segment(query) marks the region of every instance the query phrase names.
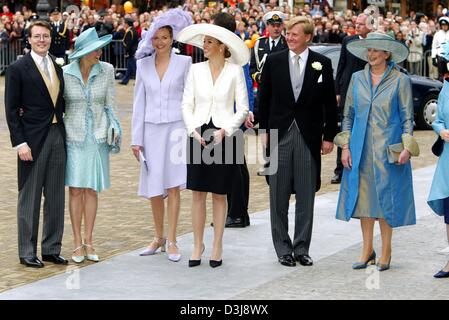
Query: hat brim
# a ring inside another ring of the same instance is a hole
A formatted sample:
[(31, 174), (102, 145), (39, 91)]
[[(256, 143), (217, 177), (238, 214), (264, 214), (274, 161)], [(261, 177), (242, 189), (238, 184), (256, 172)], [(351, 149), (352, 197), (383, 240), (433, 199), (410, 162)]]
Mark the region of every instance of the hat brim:
[(213, 37), (223, 43), (229, 50), (231, 54), (229, 61), (236, 64), (243, 66), (249, 63), (250, 55), (249, 49), (240, 37), (225, 28), (210, 24), (197, 24), (193, 25), (190, 25), (179, 32), (176, 38), (178, 42), (189, 44), (203, 49), (204, 37), (207, 36)]
[(78, 59), (88, 54), (105, 46), (109, 44), (112, 40), (112, 35), (106, 35), (101, 37), (96, 41), (92, 43), (87, 46), (75, 51), (71, 53), (68, 57), (69, 60), (73, 60)]
[(392, 39), (356, 39), (348, 43), (347, 46), (348, 51), (355, 56), (363, 60), (368, 62), (367, 51), (369, 49), (373, 49), (387, 51), (391, 53), (391, 60), (396, 63), (399, 63), (407, 59), (409, 52), (407, 46), (391, 38)]

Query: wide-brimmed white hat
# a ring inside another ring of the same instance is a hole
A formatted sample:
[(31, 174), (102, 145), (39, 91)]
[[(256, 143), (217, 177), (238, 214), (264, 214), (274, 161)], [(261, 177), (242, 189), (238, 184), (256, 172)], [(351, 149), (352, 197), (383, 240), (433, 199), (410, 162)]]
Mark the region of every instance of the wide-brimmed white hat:
[(223, 43), (229, 50), (231, 54), (230, 62), (243, 66), (249, 63), (250, 56), (250, 52), (248, 48), (241, 38), (234, 33), (220, 26), (209, 24), (197, 24), (193, 25), (190, 25), (179, 32), (176, 38), (178, 42), (189, 44), (198, 47), (203, 48), (204, 37), (207, 36), (213, 37)]
[(387, 51), (391, 53), (391, 60), (395, 62), (395, 63), (399, 63), (403, 61), (408, 57), (409, 51), (408, 47), (402, 43), (383, 33), (377, 32), (370, 32), (365, 39), (357, 39), (350, 41), (347, 45), (348, 51), (357, 57), (365, 61), (368, 61), (367, 53), (367, 49), (373, 49)]

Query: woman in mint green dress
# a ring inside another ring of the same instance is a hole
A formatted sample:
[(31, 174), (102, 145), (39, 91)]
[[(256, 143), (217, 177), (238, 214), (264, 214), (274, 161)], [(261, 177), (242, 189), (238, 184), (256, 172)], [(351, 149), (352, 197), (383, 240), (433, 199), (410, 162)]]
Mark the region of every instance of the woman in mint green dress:
[[(69, 207), (73, 233), (75, 250), (73, 251), (72, 260), (77, 263), (83, 262), (85, 258), (92, 261), (100, 261), (93, 247), (92, 236), (98, 203), (98, 193), (110, 187), (109, 170), (109, 159), (110, 147), (108, 143), (108, 131), (112, 126), (117, 134), (116, 142), (119, 143), (121, 132), (120, 125), (114, 111), (115, 102), (114, 81), (114, 69), (112, 65), (100, 61), (103, 46), (107, 45), (111, 40), (112, 36), (106, 36), (99, 38), (94, 28), (82, 33), (75, 42), (75, 51), (68, 57), (72, 62), (63, 68), (64, 72), (65, 90), (64, 95), (66, 106), (64, 121), (67, 133), (67, 153), (66, 184), (69, 188)], [(85, 229), (84, 242), (81, 233), (81, 225), (83, 217)]]

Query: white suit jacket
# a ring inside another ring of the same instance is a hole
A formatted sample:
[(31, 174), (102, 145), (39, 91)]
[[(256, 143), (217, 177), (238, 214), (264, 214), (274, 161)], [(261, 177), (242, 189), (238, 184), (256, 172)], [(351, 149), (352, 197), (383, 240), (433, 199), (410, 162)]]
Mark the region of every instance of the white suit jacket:
[(181, 106), (186, 78), (192, 62), (190, 57), (186, 56), (178, 55), (172, 52), (170, 58), (169, 65), (161, 82), (155, 67), (155, 55), (147, 57), (137, 60), (137, 65), (136, 80), (134, 92), (134, 98), (132, 122), (132, 145), (143, 145), (144, 127), (144, 123), (147, 122), (156, 124), (173, 122), (182, 120)]
[(224, 129), (227, 136), (231, 136), (242, 124), (245, 120), (249, 109), (247, 89), (243, 70), (241, 66), (226, 61), (221, 73), (213, 84), (212, 77), (208, 61), (200, 63), (194, 64), (190, 69), (187, 79), (182, 102), (182, 113), (188, 134), (191, 136), (195, 129), (210, 122), (211, 118), (216, 127)]

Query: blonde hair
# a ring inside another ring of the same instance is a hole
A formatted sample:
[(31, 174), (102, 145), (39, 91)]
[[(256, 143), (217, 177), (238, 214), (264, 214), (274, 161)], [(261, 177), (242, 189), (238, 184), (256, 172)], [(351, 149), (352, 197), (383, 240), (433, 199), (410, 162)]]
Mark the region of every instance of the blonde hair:
[(313, 35), (314, 31), (314, 24), (312, 20), (304, 16), (296, 16), (288, 21), (286, 25), (288, 31), (298, 24), (302, 24), (303, 26), (304, 33), (307, 35)]

